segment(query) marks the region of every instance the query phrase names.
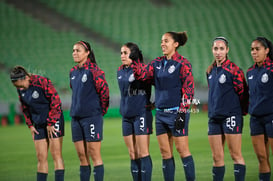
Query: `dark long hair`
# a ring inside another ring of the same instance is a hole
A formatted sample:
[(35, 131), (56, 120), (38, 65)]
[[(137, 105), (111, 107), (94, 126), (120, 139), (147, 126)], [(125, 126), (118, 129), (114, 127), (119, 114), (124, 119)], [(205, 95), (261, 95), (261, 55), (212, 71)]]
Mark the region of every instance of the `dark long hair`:
[(96, 61), (94, 53), (92, 49), (91, 48), (90, 44), (88, 42), (84, 41), (80, 41), (75, 44), (80, 44), (84, 47), (85, 51), (89, 51), (90, 52), (88, 56), (88, 57), (92, 63), (98, 64), (96, 62)]
[(137, 44), (131, 42), (127, 42), (127, 43), (123, 45), (127, 47), (130, 49), (131, 53), (134, 52), (135, 56), (136, 54), (138, 59), (142, 64), (143, 62), (143, 57), (142, 53)]
[(263, 47), (268, 48), (269, 48), (269, 53), (266, 55), (271, 59), (269, 60), (273, 60), (273, 46), (271, 41), (264, 37), (258, 37), (254, 40), (252, 41), (259, 41), (262, 45)]

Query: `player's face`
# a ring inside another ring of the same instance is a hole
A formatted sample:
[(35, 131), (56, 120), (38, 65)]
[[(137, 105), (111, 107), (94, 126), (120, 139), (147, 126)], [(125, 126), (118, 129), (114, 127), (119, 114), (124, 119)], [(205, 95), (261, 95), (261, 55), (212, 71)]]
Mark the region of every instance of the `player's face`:
[(214, 41), (212, 48), (212, 52), (214, 57), (217, 62), (221, 62), (225, 60), (228, 53), (229, 49), (224, 42), (225, 41), (219, 40), (215, 40), (217, 41)]
[(133, 62), (132, 61), (129, 57), (130, 53), (131, 53), (130, 49), (126, 46), (122, 46), (121, 49), (121, 60), (123, 65), (129, 65)]
[(259, 41), (256, 40), (252, 42), (251, 47), (251, 55), (255, 63), (263, 63), (263, 62), (266, 58), (269, 51), (269, 48), (265, 48)]
[(72, 54), (74, 61), (75, 62), (81, 65), (85, 63), (90, 52), (85, 50), (85, 49), (82, 45), (78, 44), (75, 44), (73, 47), (73, 52)]
[(25, 79), (20, 79), (14, 82), (13, 83), (14, 86), (19, 89), (28, 89), (29, 85), (29, 81), (30, 79), (27, 75)]
[(175, 53), (176, 49), (178, 46), (178, 42), (175, 42), (171, 35), (168, 33), (167, 33), (163, 35), (161, 41), (161, 45), (162, 51), (165, 56), (167, 56), (167, 58), (171, 58), (171, 56)]

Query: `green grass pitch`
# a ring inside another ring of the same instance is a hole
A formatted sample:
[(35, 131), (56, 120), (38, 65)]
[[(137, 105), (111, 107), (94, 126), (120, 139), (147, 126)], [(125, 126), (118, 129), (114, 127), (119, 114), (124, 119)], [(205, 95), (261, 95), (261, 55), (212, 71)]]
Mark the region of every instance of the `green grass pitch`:
[[(34, 145), (28, 128), (23, 124), (18, 126), (0, 127), (0, 181), (13, 181), (18, 180), (23, 181), (36, 180), (36, 159)], [(124, 181), (131, 180), (129, 156), (121, 132), (121, 118), (105, 118), (104, 129), (104, 139), (102, 143), (102, 154), (105, 170), (104, 181)], [(207, 113), (191, 114), (189, 138), (190, 149), (195, 160), (196, 176), (196, 180), (201, 181), (207, 181), (212, 180), (211, 172), (212, 162), (211, 153), (207, 137)], [(68, 120), (65, 127), (66, 134), (64, 138), (63, 149), (63, 155), (65, 163), (65, 181), (71, 181), (79, 180), (79, 163), (74, 146), (71, 140), (70, 122)], [(254, 181), (258, 180), (258, 163), (251, 144), (251, 139), (249, 133), (249, 117), (247, 116), (244, 123), (242, 150), (246, 163), (247, 170), (246, 177), (247, 181)], [(150, 152), (153, 163), (153, 171), (152, 180), (158, 181), (163, 180), (161, 164), (161, 158), (155, 133), (151, 135), (150, 148)], [(226, 168), (225, 181), (234, 180), (233, 173), (233, 163), (230, 157), (227, 147), (225, 147), (225, 158)], [(174, 155), (176, 166), (176, 180), (185, 180), (184, 173), (180, 159), (176, 151)], [(54, 172), (52, 159), (49, 153), (49, 171), (48, 180), (54, 180)], [(93, 174), (90, 179), (93, 180)], [(270, 161), (272, 164), (272, 156)]]

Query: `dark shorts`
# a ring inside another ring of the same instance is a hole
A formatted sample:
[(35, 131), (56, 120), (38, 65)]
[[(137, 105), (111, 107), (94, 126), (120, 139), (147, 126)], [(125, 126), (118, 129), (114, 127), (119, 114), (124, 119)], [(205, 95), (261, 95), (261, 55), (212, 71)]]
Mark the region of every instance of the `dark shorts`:
[(263, 134), (271, 138), (273, 138), (273, 115), (269, 115), (267, 116), (259, 117), (251, 116), (250, 119), (250, 132), (251, 136), (259, 135)]
[(122, 120), (122, 132), (123, 136), (133, 135), (145, 135), (152, 134), (153, 130), (152, 123), (153, 118), (152, 113), (151, 111), (146, 111), (146, 113), (141, 114), (143, 115), (133, 117), (131, 118), (127, 118), (123, 117)]
[(188, 130), (190, 115), (190, 113), (186, 113), (185, 120), (185, 125), (183, 129), (181, 130), (176, 130), (175, 127), (175, 120), (177, 115), (177, 111), (164, 112), (164, 111), (157, 110), (156, 113), (156, 136), (167, 133), (171, 133), (173, 137), (174, 136), (177, 137), (184, 136), (188, 136)]
[(72, 140), (73, 142), (80, 141), (92, 142), (101, 141), (103, 138), (103, 119), (102, 115), (97, 115), (99, 116), (88, 117), (84, 118), (80, 118), (72, 117), (71, 125), (72, 133)]
[[(39, 132), (39, 134), (35, 134), (34, 136), (34, 140), (38, 140), (48, 138), (47, 125), (45, 124), (43, 125), (34, 125), (35, 129)], [(54, 125), (55, 129), (57, 129), (58, 130), (57, 135), (54, 135), (53, 133), (53, 138), (57, 138), (65, 136), (64, 135), (64, 121), (63, 114), (61, 118), (61, 119), (57, 121)]]
[(240, 114), (240, 116), (232, 116), (227, 118), (217, 119), (209, 119), (208, 126), (208, 135), (213, 135), (230, 134), (240, 134), (242, 133), (243, 125), (243, 118)]

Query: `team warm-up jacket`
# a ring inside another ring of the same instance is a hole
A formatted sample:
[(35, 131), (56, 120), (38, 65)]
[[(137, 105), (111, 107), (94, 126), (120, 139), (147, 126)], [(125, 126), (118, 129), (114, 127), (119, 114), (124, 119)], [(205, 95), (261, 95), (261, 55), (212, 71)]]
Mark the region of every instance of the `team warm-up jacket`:
[(144, 81), (136, 80), (134, 76), (133, 70), (130, 65), (129, 67), (123, 65), (118, 68), (117, 74), (117, 78), (121, 95), (120, 108), (120, 112), (123, 117), (127, 117), (128, 118), (140, 115), (146, 111), (146, 110), (145, 106), (150, 104), (151, 90), (151, 84), (150, 84), (146, 81)]
[(272, 61), (268, 57), (260, 67), (255, 63), (253, 66), (248, 69), (247, 74), (247, 78), (249, 89), (250, 96), (249, 109), (249, 114), (255, 116), (263, 116), (271, 114), (273, 114), (273, 65)]
[(56, 90), (49, 79), (38, 75), (30, 75), (30, 81), (29, 88), (24, 90), (25, 89), (17, 89), (19, 95), (19, 99), (21, 103), (22, 109), (26, 122), (29, 128), (34, 124), (38, 126), (44, 126), (48, 125), (50, 126), (56, 123), (60, 118), (62, 114), (61, 105), (61, 101), (59, 96)]
[(209, 89), (208, 103), (209, 109), (209, 115), (208, 113), (209, 118), (224, 118), (232, 116), (238, 116), (246, 114), (248, 102), (248, 89), (244, 75), (243, 71), (235, 64), (229, 60), (225, 60), (219, 68), (214, 62), (212, 70), (207, 76), (208, 85)]
[(166, 109), (170, 108), (179, 107), (179, 111), (186, 111), (190, 106), (189, 101), (191, 101), (193, 97), (194, 93), (194, 81), (192, 73), (192, 67), (189, 61), (177, 52), (176, 51), (169, 61), (165, 56), (159, 57), (155, 59), (150, 63), (146, 65), (142, 64), (138, 62), (133, 62), (132, 66), (134, 70), (134, 74), (137, 79), (146, 80), (153, 80), (155, 87), (155, 104), (156, 108), (161, 109)]
[(85, 62), (81, 68), (77, 65), (73, 67), (70, 71), (70, 86), (72, 90), (72, 103), (70, 113), (70, 117), (78, 117), (80, 118), (106, 114), (109, 104), (109, 88), (105, 78), (104, 72), (94, 63), (92, 63), (89, 58), (86, 63)]

